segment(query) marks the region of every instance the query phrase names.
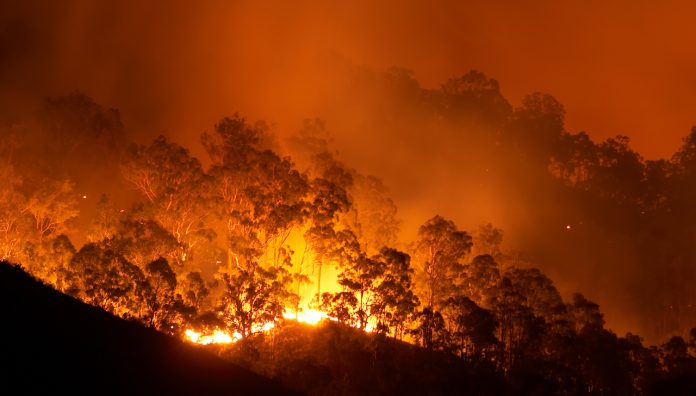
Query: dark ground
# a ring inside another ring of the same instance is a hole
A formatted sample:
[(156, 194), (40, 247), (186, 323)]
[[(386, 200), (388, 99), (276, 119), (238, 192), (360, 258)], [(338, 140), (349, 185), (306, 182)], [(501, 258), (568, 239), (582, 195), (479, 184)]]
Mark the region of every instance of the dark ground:
[(292, 394), (292, 392), (275, 382), (221, 359), (210, 353), (135, 323), (123, 320), (60, 293), (36, 281), (19, 268), (0, 262), (0, 394), (142, 394), (180, 394), (203, 395), (208, 394), (255, 395)]

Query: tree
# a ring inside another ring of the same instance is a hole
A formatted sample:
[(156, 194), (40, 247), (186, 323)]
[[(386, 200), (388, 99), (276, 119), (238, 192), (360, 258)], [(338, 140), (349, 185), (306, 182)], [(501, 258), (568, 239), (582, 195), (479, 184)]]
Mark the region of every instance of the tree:
[(350, 290), (333, 293), (322, 293), (320, 297), (320, 309), (332, 318), (334, 318), (339, 322), (357, 328), (364, 331), (367, 325), (367, 320), (365, 311), (361, 308), (363, 304), (358, 298), (354, 291)]
[(314, 119), (304, 119), (302, 128), (296, 134), (289, 137), (286, 143), (293, 159), (295, 159), (303, 172), (317, 178), (319, 173), (312, 172), (318, 169), (311, 169), (315, 164), (316, 156), (322, 153), (330, 153), (330, 146), (333, 142), (333, 139), (326, 128), (326, 123), (320, 119), (316, 118)]
[(473, 238), (473, 250), (477, 256), (480, 255), (489, 255), (493, 257), (497, 257), (501, 255), (501, 247), (503, 240), (503, 230), (495, 227), (490, 223), (479, 225), (478, 231)]
[(149, 146), (131, 145), (128, 150), (128, 155), (122, 165), (123, 176), (147, 199), (147, 205), (143, 208), (149, 217), (156, 221), (175, 238), (180, 245), (179, 261), (190, 260), (194, 249), (204, 241), (213, 239), (215, 235), (211, 226), (209, 216), (212, 206), (212, 201), (210, 197), (211, 179), (204, 171), (198, 159), (192, 157), (185, 148), (170, 142), (164, 136), (159, 136)]
[[(67, 95), (45, 99), (39, 116), (40, 126), (28, 140), (32, 144), (27, 144), (18, 158), (21, 162), (21, 167), (34, 179), (48, 178), (57, 180), (69, 175), (80, 189), (104, 188), (102, 180), (91, 178), (95, 173), (116, 185), (118, 178), (118, 165), (125, 143), (124, 128), (117, 109), (103, 107), (82, 93), (75, 92)], [(83, 171), (90, 168), (90, 172)]]
[(351, 208), (345, 217), (347, 225), (357, 236), (366, 253), (370, 255), (375, 254), (384, 246), (394, 246), (397, 240), (397, 234), (401, 223), (397, 217), (397, 206), (387, 194), (387, 189), (379, 179), (373, 176), (364, 176), (356, 173), (353, 176), (353, 183), (349, 189), (351, 200)]
[(20, 178), (11, 165), (0, 165), (0, 178), (6, 182), (0, 184), (0, 260), (16, 260), (28, 236), (29, 224), (27, 217), (23, 212), (23, 208), (26, 208), (26, 198), (16, 188), (22, 183)]
[(605, 323), (603, 315), (599, 309), (599, 305), (587, 299), (581, 293), (575, 293), (572, 298), (572, 302), (567, 305), (568, 312), (570, 313), (576, 332), (581, 333), (603, 330), (604, 323)]
[(146, 281), (148, 286), (145, 290), (145, 300), (148, 310), (145, 319), (148, 326), (153, 327), (161, 331), (170, 332), (174, 326), (174, 322), (177, 309), (181, 307), (180, 297), (176, 293), (177, 282), (176, 275), (165, 259), (161, 257), (147, 264), (146, 269)]
[(54, 285), (56, 289), (64, 292), (70, 281), (70, 276), (69, 271), (70, 267), (70, 263), (76, 252), (75, 247), (67, 236), (62, 234), (53, 239), (46, 258), (52, 262), (49, 266), (53, 269), (53, 274), (50, 284)]
[(267, 269), (257, 266), (247, 269), (238, 266), (229, 272), (223, 272), (219, 276), (223, 284), (224, 289), (218, 310), (223, 321), (231, 331), (239, 333), (244, 338), (262, 330), (268, 325), (273, 323), (282, 317), (290, 293), (286, 289), (291, 277), (283, 267), (274, 267)]
[(447, 300), (443, 311), (449, 334), (451, 334), (451, 350), (459, 354), (460, 357), (473, 356), (481, 353), (495, 346), (498, 342), (494, 334), (498, 325), (494, 315), (489, 311), (478, 306), (475, 302), (464, 296), (451, 297)]
[(326, 179), (316, 178), (310, 184), (311, 188), (307, 200), (306, 230), (303, 236), (306, 243), (314, 254), (313, 271), (316, 275), (317, 297), (321, 296), (321, 290), (322, 269), (325, 263), (330, 262), (338, 256), (340, 251), (337, 247), (339, 243), (335, 226), (340, 214), (349, 210), (351, 204), (344, 188)]
[(181, 280), (177, 282), (177, 292), (182, 298), (184, 306), (190, 308), (195, 313), (200, 312), (204, 306), (206, 300), (210, 294), (210, 288), (206, 281), (203, 278), (200, 272), (196, 271), (194, 272), (188, 272)]
[(89, 242), (97, 242), (114, 237), (118, 230), (123, 212), (117, 211), (107, 195), (103, 194), (97, 202), (96, 207), (97, 211), (88, 230), (86, 235)]
[(237, 169), (241, 172), (247, 171), (255, 153), (257, 153), (261, 143), (267, 135), (268, 129), (267, 125), (262, 122), (258, 122), (252, 125), (243, 117), (236, 113), (231, 117), (226, 117), (216, 124), (214, 133), (204, 132), (201, 136), (201, 141), (203, 145), (214, 164), (225, 165)]
[(256, 181), (246, 189), (245, 194), (248, 201), (253, 203), (252, 220), (258, 229), (257, 234), (263, 251), (270, 257), (269, 264), (278, 266), (281, 259), (281, 250), (285, 248), (284, 245), (293, 229), (304, 222), (306, 203), (304, 199), (307, 193), (308, 185), (306, 177), (294, 169), (294, 165), (289, 158), (281, 158), (271, 151), (267, 150), (259, 154), (255, 169), (258, 173)]
[(525, 158), (531, 167), (538, 172), (547, 170), (550, 159), (558, 148), (564, 131), (565, 111), (563, 105), (550, 95), (537, 92), (523, 98), (522, 105), (514, 110), (509, 124), (504, 131), (508, 135), (506, 140), (513, 144), (517, 154)]
[(504, 349), (502, 364), (503, 368), (507, 370), (511, 369), (526, 352), (537, 350), (545, 330), (544, 321), (534, 316), (533, 312), (527, 306), (525, 297), (516, 290), (509, 278), (503, 276), (499, 283), (495, 297), (492, 302), (492, 310), (496, 317), (498, 324), (496, 336)]
[(619, 136), (608, 139), (597, 146), (597, 154), (598, 160), (591, 172), (590, 187), (597, 195), (608, 197), (619, 203), (625, 202), (634, 204), (640, 198), (644, 173), (644, 162), (641, 156), (629, 147), (629, 138), (625, 136)]
[(374, 291), (383, 271), (378, 261), (368, 258), (362, 253), (357, 259), (342, 263), (342, 270), (339, 275), (338, 283), (342, 286), (343, 291), (335, 296), (331, 293), (322, 293), (322, 309), (326, 311), (329, 316), (333, 316), (364, 331), (373, 315)]
[(364, 330), (367, 325), (370, 314), (369, 308), (372, 297), (370, 292), (380, 273), (380, 269), (375, 261), (368, 258), (362, 250), (355, 234), (349, 230), (334, 231), (333, 224), (329, 223), (321, 228), (322, 234), (317, 233), (310, 229), (310, 243), (318, 253), (319, 260), (318, 283), (318, 288), (321, 286), (321, 266), (324, 260), (335, 261), (339, 263), (340, 272), (338, 276), (338, 282), (342, 288), (342, 292), (336, 293), (321, 293), (317, 292), (320, 306), (329, 315), (335, 317), (340, 321)]
[(660, 356), (663, 369), (672, 376), (683, 375), (687, 373), (691, 374), (696, 373), (696, 358), (688, 353), (688, 345), (682, 337), (678, 336), (673, 336), (665, 343), (660, 346)]
[(696, 126), (693, 127), (688, 135), (682, 139), (682, 145), (678, 151), (673, 156), (672, 161), (677, 167), (677, 171), (682, 175), (689, 176), (696, 175)]
[(114, 238), (106, 240), (112, 247), (116, 251), (130, 262), (138, 266), (141, 270), (146, 271), (148, 264), (161, 258), (167, 260), (169, 266), (170, 261), (176, 269), (180, 269), (183, 264), (182, 258), (180, 254), (181, 250), (181, 245), (173, 235), (165, 229), (157, 221), (145, 218), (127, 218), (121, 222)]
[(456, 295), (463, 295), (474, 301), (478, 305), (484, 307), (490, 307), (498, 291), (497, 289), (501, 278), (497, 263), (493, 257), (489, 255), (479, 255), (474, 258), (471, 263), (462, 266), (461, 272), (459, 276), (458, 289)]
[(340, 271), (338, 281), (343, 290), (337, 293), (322, 293), (321, 298), (321, 308), (331, 317), (364, 331), (369, 326), (377, 332), (391, 334), (396, 338), (402, 338), (419, 302), (412, 290), (410, 256), (393, 248), (383, 248), (378, 255), (368, 258), (351, 232), (344, 231), (351, 239), (343, 247), (341, 251)]
[(291, 297), (287, 288), (293, 277), (289, 273), (291, 249), (285, 243), (293, 229), (302, 224), (305, 214), (305, 201), (308, 185), (306, 177), (298, 172), (289, 158), (282, 158), (272, 151), (263, 147), (267, 129), (262, 123), (252, 125), (238, 115), (219, 121), (213, 133), (203, 133), (201, 140), (213, 163), (209, 173), (211, 177), (211, 198), (220, 217), (221, 235), (226, 235), (227, 267), (219, 269), (219, 277), (224, 285), (220, 308), (223, 319), (231, 329), (246, 337), (279, 318)]
[(585, 132), (580, 132), (576, 134), (571, 134), (563, 132), (560, 137), (559, 143), (550, 160), (551, 162), (549, 169), (551, 173), (569, 185), (584, 189), (588, 188), (587, 182), (593, 177), (594, 168), (598, 161), (598, 150), (595, 144)]
[(456, 281), (463, 267), (460, 261), (470, 252), (472, 245), (472, 238), (464, 231), (459, 231), (453, 222), (446, 220), (438, 215), (429, 220), (420, 227), (418, 233), (418, 239), (414, 245), (414, 256), (418, 265), (416, 274), (421, 281), (421, 300), (425, 302), (427, 307), (438, 309), (456, 290)]
[(408, 331), (419, 345), (429, 350), (446, 350), (450, 344), (449, 339), (450, 335), (446, 328), (444, 320), (439, 311), (433, 311), (430, 307), (426, 307), (416, 314), (416, 321), (417, 327)]
[(44, 131), (48, 140), (55, 144), (57, 151), (64, 151), (66, 155), (90, 154), (96, 158), (104, 153), (96, 149), (117, 149), (123, 142), (123, 127), (118, 110), (113, 108), (105, 109), (86, 95), (78, 92), (74, 92), (67, 95), (45, 99), (41, 119)]
[(279, 266), (279, 252), (288, 237), (292, 228), (302, 222), (305, 196), (308, 186), (306, 178), (295, 169), (289, 158), (282, 158), (270, 150), (263, 150), (260, 144), (267, 128), (262, 124), (249, 125), (244, 118), (237, 115), (231, 118), (226, 118), (216, 125), (214, 133), (203, 133), (202, 142), (214, 164), (209, 172), (212, 177), (212, 196), (216, 203), (216, 211), (221, 214), (224, 230), (228, 243), (228, 267), (232, 267), (232, 261), (246, 260), (261, 257), (268, 249), (272, 250), (271, 259), (273, 265)]
[(551, 280), (537, 268), (511, 268), (503, 275), (510, 280), (513, 288), (524, 298), (524, 303), (525, 307), (529, 308), (535, 316), (542, 318), (550, 325), (564, 325), (567, 320), (567, 312), (566, 307), (558, 291)]
[(375, 259), (383, 269), (380, 282), (374, 289), (374, 301), (372, 309), (377, 321), (376, 329), (381, 332), (390, 333), (397, 339), (401, 339), (412, 321), (417, 307), (420, 303), (413, 290), (413, 284), (412, 280), (413, 270), (410, 265), (410, 255), (392, 248), (383, 247)]
[(666, 160), (662, 159), (658, 160), (646, 160), (644, 175), (645, 180), (643, 184), (644, 188), (641, 198), (641, 207), (651, 212), (658, 211), (664, 211), (668, 209), (674, 199), (670, 194), (670, 190), (672, 179), (673, 165)]
[(649, 392), (653, 381), (657, 378), (660, 368), (660, 363), (656, 347), (647, 348), (643, 346), (641, 337), (628, 332), (625, 337), (619, 340), (620, 347), (625, 350), (631, 363), (628, 366), (631, 370), (629, 374), (632, 380), (633, 386), (636, 392), (640, 394), (645, 394)]
[(79, 213), (77, 206), (76, 194), (73, 189), (74, 185), (70, 180), (64, 180), (53, 182), (47, 180), (38, 187), (29, 197), (25, 211), (30, 214), (33, 220), (35, 233), (39, 242), (50, 235), (64, 233), (67, 229), (68, 222), (76, 217)]
[(146, 280), (144, 274), (137, 266), (130, 263), (122, 256), (102, 244), (89, 243), (83, 246), (73, 257), (70, 263), (71, 283), (68, 289), (71, 294), (78, 296), (84, 301), (122, 317), (129, 318), (141, 319), (145, 313)]
[(73, 188), (72, 182), (65, 180), (54, 182), (46, 180), (43, 184), (30, 193), (23, 211), (26, 215), (24, 238), (22, 245), (21, 259), (27, 270), (35, 276), (51, 284), (56, 286), (58, 265), (50, 256), (54, 238), (69, 231), (69, 224), (78, 216), (77, 201)]
[(469, 119), (474, 122), (482, 122), (494, 128), (500, 128), (509, 117), (512, 111), (511, 106), (500, 92), (497, 80), (487, 78), (482, 72), (472, 70), (461, 76), (449, 79), (441, 88), (442, 103), (439, 110), (450, 118), (459, 119)]

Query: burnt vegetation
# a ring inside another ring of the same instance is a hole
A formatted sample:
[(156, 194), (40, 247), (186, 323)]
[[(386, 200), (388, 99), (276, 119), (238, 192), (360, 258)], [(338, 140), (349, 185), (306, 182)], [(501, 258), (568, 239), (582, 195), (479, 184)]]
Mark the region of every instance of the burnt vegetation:
[[(563, 106), (551, 96), (535, 92), (514, 109), (500, 94), (497, 82), (478, 72), (467, 73), (434, 90), (423, 89), (405, 71), (393, 70), (379, 75), (386, 93), (411, 98), (406, 106), (383, 109), (385, 114), (407, 111), (410, 106), (429, 116), (435, 131), (470, 133), (471, 144), (489, 154), (487, 162), (475, 165), (505, 183), (518, 208), (534, 208), (541, 195), (551, 195), (583, 216), (588, 226), (579, 232), (591, 233), (598, 228), (619, 234), (638, 250), (642, 268), (661, 268), (656, 274), (644, 270), (630, 278), (644, 289), (641, 304), (657, 318), (670, 307), (654, 331), (668, 336), (659, 346), (646, 346), (637, 334), (618, 335), (606, 328), (600, 306), (578, 293), (564, 300), (551, 279), (526, 258), (503, 249), (503, 231), (488, 223), (468, 232), (438, 214), (423, 222), (414, 241), (400, 241), (398, 212), (382, 181), (345, 165), (333, 150), (325, 123), (311, 119), (289, 139), (279, 139), (266, 124), (235, 115), (224, 118), (199, 138), (207, 158), (195, 158), (188, 149), (162, 136), (144, 144), (131, 142), (116, 110), (104, 108), (80, 93), (47, 100), (38, 122), (2, 126), (0, 133), (0, 259), (20, 263), (24, 270), (57, 290), (123, 318), (180, 338), (186, 329), (208, 332), (219, 330), (242, 337), (235, 345), (210, 347), (227, 358), (309, 394), (463, 393), (595, 394), (637, 394), (692, 385), (696, 367), (696, 324), (692, 314), (694, 263), (693, 241), (696, 189), (696, 128), (685, 138), (682, 148), (669, 160), (646, 161), (629, 147), (629, 139), (621, 136), (596, 144), (585, 134), (565, 131)], [(331, 317), (318, 327), (308, 327), (285, 317), (312, 309)], [(540, 223), (549, 222), (556, 208), (530, 210)], [(410, 144), (428, 138), (426, 134), (404, 137)]]

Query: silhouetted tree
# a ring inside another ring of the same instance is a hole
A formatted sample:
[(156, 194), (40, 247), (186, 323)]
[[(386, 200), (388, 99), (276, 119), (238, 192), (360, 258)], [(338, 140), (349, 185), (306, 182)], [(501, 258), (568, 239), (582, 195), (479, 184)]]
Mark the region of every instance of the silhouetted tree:
[(176, 293), (177, 280), (176, 275), (165, 259), (161, 257), (147, 264), (145, 273), (146, 275), (147, 288), (145, 290), (145, 300), (148, 310), (145, 320), (148, 326), (156, 328), (161, 331), (170, 332), (174, 326), (176, 312), (181, 306), (180, 298)]
[(444, 320), (441, 314), (437, 311), (433, 312), (430, 307), (426, 307), (416, 314), (416, 327), (409, 331), (419, 345), (429, 350), (447, 350), (450, 344), (450, 335), (446, 328)]
[(263, 330), (265, 325), (272, 324), (281, 318), (290, 294), (286, 289), (291, 276), (281, 267), (273, 267), (266, 269), (259, 266), (253, 266), (249, 268), (235, 267), (232, 271), (219, 273), (219, 276), (223, 284), (223, 293), (218, 310), (220, 316), (229, 330), (237, 332), (244, 338)]
[(439, 92), (442, 97), (439, 110), (448, 117), (460, 122), (464, 121), (476, 125), (481, 123), (496, 130), (502, 126), (510, 116), (512, 109), (510, 105), (500, 92), (498, 81), (488, 78), (484, 73), (473, 70), (461, 76), (449, 79), (441, 88)]
[(203, 170), (199, 161), (190, 155), (185, 148), (170, 142), (164, 136), (159, 136), (149, 146), (131, 145), (128, 150), (128, 155), (122, 165), (122, 174), (147, 200), (143, 210), (147, 215), (175, 238), (180, 248), (176, 262), (182, 262), (191, 258), (194, 249), (205, 240), (210, 240), (215, 236), (209, 216), (212, 209), (213, 202), (210, 196), (211, 179)]
[(376, 330), (381, 332), (390, 333), (397, 339), (401, 339), (405, 334), (415, 314), (417, 307), (420, 303), (413, 290), (412, 274), (413, 270), (410, 265), (410, 256), (395, 249), (386, 247), (381, 249), (380, 254), (374, 258), (383, 268), (380, 281), (374, 290), (374, 301), (372, 309), (377, 320)]
[(461, 357), (476, 355), (491, 349), (496, 345), (498, 341), (495, 336), (495, 331), (498, 325), (494, 315), (489, 311), (482, 308), (468, 298), (463, 296), (450, 297), (447, 301), (443, 311), (449, 331), (451, 335), (451, 350), (456, 353)]
[(501, 256), (501, 247), (503, 240), (503, 230), (495, 227), (490, 223), (479, 225), (477, 233), (473, 237), (472, 255), (489, 255), (493, 257)]
[(73, 295), (77, 295), (86, 302), (100, 307), (121, 317), (141, 319), (145, 313), (145, 306), (146, 282), (144, 274), (136, 265), (132, 264), (109, 248), (100, 244), (91, 243), (82, 247), (73, 257), (70, 264), (71, 278), (72, 283), (68, 289)]
[(599, 305), (587, 299), (580, 293), (575, 293), (573, 296), (573, 301), (567, 305), (568, 312), (570, 313), (576, 332), (581, 333), (591, 331), (597, 331), (602, 330), (605, 322), (604, 321), (603, 314), (599, 311)]
[(358, 174), (353, 174), (353, 183), (349, 190), (351, 198), (351, 211), (345, 215), (347, 225), (357, 235), (362, 247), (368, 255), (376, 254), (383, 246), (394, 246), (397, 240), (397, 234), (399, 230), (400, 222), (397, 218), (397, 206), (387, 194), (387, 189), (379, 179), (373, 176), (365, 176)]
[[(383, 248), (379, 254), (369, 258), (362, 252), (355, 252), (357, 257), (346, 256), (347, 260), (341, 264), (338, 282), (342, 287), (342, 291), (338, 293), (323, 293), (321, 306), (330, 316), (363, 330), (369, 325), (373, 325), (377, 332), (392, 334), (396, 337), (401, 337), (419, 302), (411, 289), (411, 270), (409, 265), (410, 259), (407, 254), (388, 248)], [(352, 248), (359, 249), (359, 245), (355, 243)]]
[(456, 290), (456, 281), (462, 269), (461, 260), (470, 252), (472, 245), (472, 238), (464, 231), (459, 231), (453, 222), (446, 220), (440, 216), (435, 216), (420, 227), (418, 233), (418, 240), (413, 244), (414, 255), (417, 270), (416, 275), (420, 283), (420, 298), (428, 308), (438, 309)]
[(564, 130), (565, 112), (563, 105), (550, 95), (537, 92), (523, 98), (521, 107), (515, 109), (508, 130), (509, 138), (533, 165), (546, 169), (549, 159), (559, 143)]
[(471, 263), (462, 266), (459, 276), (459, 287), (458, 294), (463, 294), (472, 300), (478, 305), (484, 307), (490, 307), (494, 298), (495, 298), (500, 280), (500, 274), (497, 263), (493, 257), (489, 255), (479, 255), (474, 258)]
[(524, 306), (530, 309), (535, 316), (542, 318), (550, 325), (565, 324), (567, 317), (566, 307), (558, 291), (551, 280), (538, 269), (534, 268), (511, 268), (503, 275), (510, 280), (513, 288), (524, 297)]
[(22, 210), (27, 206), (26, 199), (17, 189), (21, 182), (20, 176), (16, 173), (11, 164), (0, 165), (0, 178), (6, 182), (0, 184), (0, 259), (5, 260), (16, 260), (23, 247), (24, 242), (29, 238), (28, 232), (30, 223)]

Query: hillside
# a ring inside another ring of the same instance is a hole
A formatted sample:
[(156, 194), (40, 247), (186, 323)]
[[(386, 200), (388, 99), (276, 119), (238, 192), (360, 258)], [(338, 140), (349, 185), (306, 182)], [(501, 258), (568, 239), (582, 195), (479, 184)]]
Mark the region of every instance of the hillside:
[[(289, 321), (278, 327), (275, 331), (233, 344), (220, 346), (219, 351), (220, 355), (258, 373), (276, 378), (289, 388), (317, 396), (346, 395), (493, 395), (515, 394), (515, 389), (510, 387), (503, 375), (489, 362), (476, 359), (467, 361), (450, 354), (426, 349), (377, 334), (364, 332), (336, 322), (327, 320), (315, 326)], [(527, 383), (527, 393), (532, 395), (535, 384)]]
[(150, 394), (293, 394), (275, 382), (229, 363), (209, 353), (137, 324), (117, 318), (97, 308), (89, 306), (39, 283), (17, 267), (0, 262), (0, 316), (3, 324), (0, 328), (0, 364), (3, 368), (0, 377), (0, 394), (28, 393)]

